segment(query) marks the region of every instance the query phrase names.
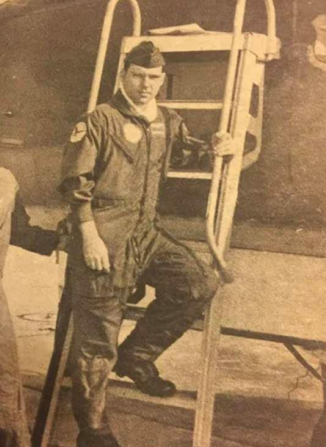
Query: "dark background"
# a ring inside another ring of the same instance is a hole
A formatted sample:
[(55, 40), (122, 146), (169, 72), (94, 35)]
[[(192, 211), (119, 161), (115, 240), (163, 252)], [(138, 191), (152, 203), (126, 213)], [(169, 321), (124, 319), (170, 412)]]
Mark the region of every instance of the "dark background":
[[(18, 178), (26, 204), (51, 208), (60, 205), (60, 198), (55, 191), (58, 181), (62, 149), (78, 116), (86, 109), (104, 13), (107, 2), (102, 0), (66, 0), (56, 1), (27, 0), (3, 3), (0, 7), (0, 163), (11, 169)], [(311, 21), (318, 13), (326, 13), (325, 1), (291, 0), (275, 0), (278, 35), (282, 42), (282, 56), (280, 60), (269, 63), (266, 68), (266, 82), (262, 155), (257, 164), (243, 173), (236, 217), (237, 221), (254, 220), (274, 225), (320, 227), (326, 222), (326, 94), (326, 72), (312, 68), (306, 61), (306, 46), (315, 39)], [(185, 24), (195, 22), (208, 30), (231, 31), (236, 0), (170, 0), (158, 1), (140, 0), (143, 32), (151, 28)], [(130, 34), (132, 26), (131, 15), (127, 1), (121, 1), (117, 7), (100, 97), (102, 102), (111, 96), (121, 37)], [(205, 211), (205, 195), (208, 185), (192, 182), (186, 186), (169, 182), (165, 211), (175, 214), (180, 213), (187, 216), (201, 214)], [(265, 32), (266, 20), (263, 0), (248, 0), (248, 9), (244, 29), (258, 32)], [(205, 82), (201, 82), (202, 77), (195, 70), (187, 70), (188, 94), (196, 96), (199, 86), (212, 86), (211, 90), (215, 92), (216, 71), (206, 70)], [(189, 119), (190, 128), (197, 134), (214, 130), (215, 117), (208, 114), (200, 119)], [(222, 73), (227, 59), (222, 54), (218, 62)]]

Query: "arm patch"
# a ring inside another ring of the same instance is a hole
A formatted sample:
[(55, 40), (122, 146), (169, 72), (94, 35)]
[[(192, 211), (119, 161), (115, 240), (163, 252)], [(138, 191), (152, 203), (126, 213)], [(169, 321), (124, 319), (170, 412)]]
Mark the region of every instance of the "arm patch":
[(70, 137), (70, 142), (72, 143), (76, 143), (82, 140), (85, 136), (87, 132), (87, 126), (85, 122), (78, 122), (74, 128)]

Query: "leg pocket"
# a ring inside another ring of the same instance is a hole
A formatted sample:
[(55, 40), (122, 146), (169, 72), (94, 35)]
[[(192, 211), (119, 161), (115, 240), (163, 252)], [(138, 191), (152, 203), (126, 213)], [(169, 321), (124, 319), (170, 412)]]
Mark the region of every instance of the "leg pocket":
[(91, 298), (94, 297), (106, 297), (113, 296), (113, 275), (112, 271), (109, 273), (100, 271), (96, 271), (89, 268), (85, 266), (86, 267), (72, 268), (71, 279), (72, 290), (74, 294), (86, 296)]

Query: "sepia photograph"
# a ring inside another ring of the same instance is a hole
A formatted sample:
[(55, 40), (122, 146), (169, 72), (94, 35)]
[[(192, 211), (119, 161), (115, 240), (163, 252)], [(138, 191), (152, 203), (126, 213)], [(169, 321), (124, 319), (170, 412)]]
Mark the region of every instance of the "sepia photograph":
[(0, 0), (0, 447), (326, 447), (326, 0)]

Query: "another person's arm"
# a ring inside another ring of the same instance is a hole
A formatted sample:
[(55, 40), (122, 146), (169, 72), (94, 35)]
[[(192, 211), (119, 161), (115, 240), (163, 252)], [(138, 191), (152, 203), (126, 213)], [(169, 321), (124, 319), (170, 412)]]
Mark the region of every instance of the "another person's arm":
[(34, 226), (30, 224), (30, 219), (23, 205), (19, 192), (18, 184), (15, 178), (11, 172), (4, 168), (0, 168), (0, 227), (1, 229), (7, 219), (11, 219), (10, 244), (15, 245), (33, 252), (45, 255), (50, 255), (57, 246), (59, 241), (59, 237), (56, 231), (45, 230), (38, 226)]
[(14, 177), (9, 170), (4, 168), (0, 168), (0, 282), (2, 276), (5, 259), (9, 243), (10, 233), (11, 214), (14, 206), (15, 201), (15, 197), (18, 186), (16, 181)]
[(13, 210), (15, 202), (15, 197), (18, 190), (18, 185), (16, 180), (12, 173), (8, 169), (0, 168), (0, 228), (2, 227), (5, 221)]
[(14, 209), (11, 218), (11, 231), (10, 244), (13, 245), (18, 246), (26, 250), (40, 254), (49, 256), (57, 248), (59, 241), (59, 237), (57, 231), (46, 230), (36, 225), (30, 225), (30, 217), (26, 211), (18, 191), (16, 198)]

